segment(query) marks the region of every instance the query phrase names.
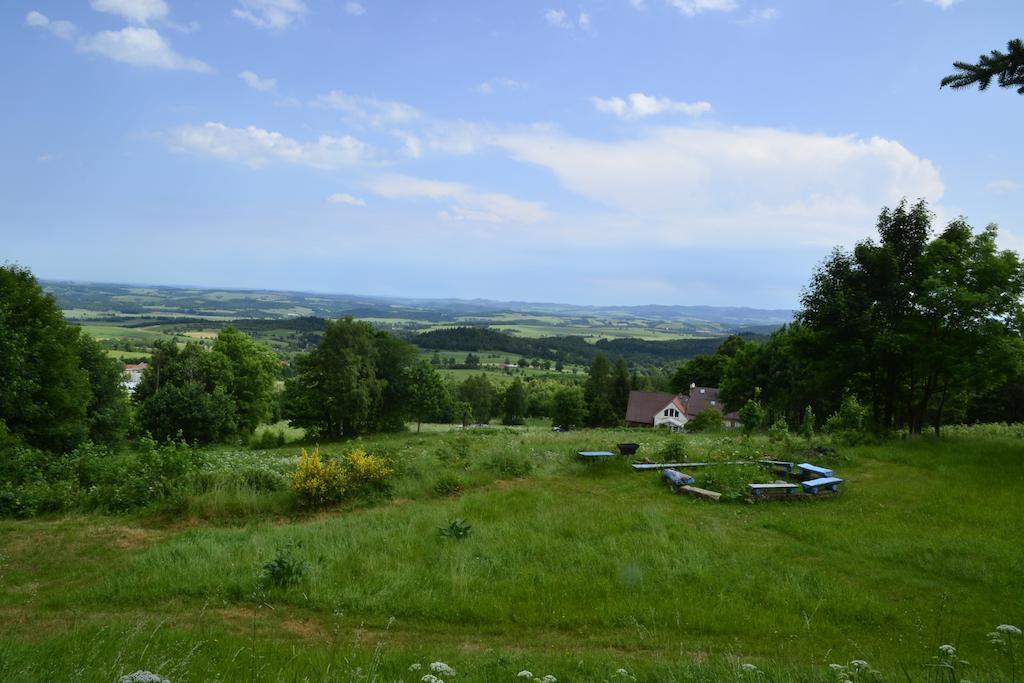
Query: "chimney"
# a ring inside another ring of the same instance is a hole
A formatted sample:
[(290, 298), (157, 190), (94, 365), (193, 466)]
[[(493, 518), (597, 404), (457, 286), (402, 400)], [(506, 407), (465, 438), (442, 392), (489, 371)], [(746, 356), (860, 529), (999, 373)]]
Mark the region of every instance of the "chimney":
[(696, 387), (696, 385), (695, 383), (691, 383), (690, 388), (692, 389)]
[(705, 393), (705, 388), (701, 387), (703, 388), (700, 388), (700, 393), (703, 394)]

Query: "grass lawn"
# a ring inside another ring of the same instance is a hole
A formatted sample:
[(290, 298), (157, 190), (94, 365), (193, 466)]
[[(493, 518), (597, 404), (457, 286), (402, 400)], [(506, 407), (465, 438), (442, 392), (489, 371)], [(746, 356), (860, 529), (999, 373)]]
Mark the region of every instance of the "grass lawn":
[[(650, 431), (600, 430), (556, 434), (536, 428), (480, 430), (464, 436), (442, 429), (362, 440), (362, 447), (386, 455), (398, 471), (391, 496), (314, 514), (296, 511), (288, 491), (262, 492), (230, 486), (190, 496), (175, 507), (122, 517), (82, 515), (0, 523), (0, 681), (112, 681), (139, 668), (159, 672), (173, 681), (250, 680), (419, 681), (427, 669), (410, 673), (409, 666), (442, 660), (459, 672), (454, 681), (517, 681), (521, 669), (567, 681), (837, 680), (828, 664), (864, 659), (888, 680), (1012, 680), (1009, 659), (991, 649), (985, 635), (1000, 624), (1024, 625), (1024, 505), (1024, 440), (1012, 437), (964, 435), (844, 449), (834, 468), (846, 480), (843, 495), (827, 500), (767, 503), (713, 503), (671, 494), (654, 473), (635, 473), (621, 461), (587, 465), (575, 461), (573, 452), (639, 440), (642, 454), (655, 458), (672, 438), (693, 460), (746, 458), (782, 447), (733, 437), (671, 436)], [(300, 584), (290, 588), (260, 588), (258, 569), (288, 545), (312, 566)], [(230, 472), (263, 462), (286, 473), (298, 449), (292, 445), (271, 451), (215, 450), (210, 459)], [(955, 678), (932, 666), (939, 645), (949, 643), (972, 665)], [(437, 530), (459, 516), (473, 527), (464, 540), (441, 539)], [(461, 495), (441, 495), (436, 483), (452, 476), (461, 482)], [(338, 454), (348, 446), (334, 443), (324, 450)]]

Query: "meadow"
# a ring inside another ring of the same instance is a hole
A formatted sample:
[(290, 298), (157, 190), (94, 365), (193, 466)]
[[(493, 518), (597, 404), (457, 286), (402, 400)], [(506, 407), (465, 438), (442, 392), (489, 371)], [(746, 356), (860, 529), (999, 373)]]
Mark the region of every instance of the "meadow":
[[(738, 495), (746, 481), (763, 480), (756, 465), (719, 466), (702, 472), (697, 482), (733, 494), (720, 504), (672, 494), (653, 473), (636, 473), (624, 462), (578, 463), (574, 451), (639, 441), (641, 457), (716, 461), (751, 460), (765, 454), (798, 457), (808, 443), (723, 435), (674, 435), (646, 430), (595, 430), (554, 434), (541, 426), (460, 431), (438, 425), (420, 434), (388, 435), (322, 446), (323, 453), (338, 455), (358, 446), (383, 457), (395, 471), (390, 490), (319, 511), (301, 509), (287, 486), (301, 443), (271, 448), (220, 447), (198, 453), (200, 476), (139, 512), (115, 516), (87, 512), (0, 523), (0, 681), (110, 681), (137, 670), (155, 671), (173, 681), (419, 681), (438, 660), (458, 672), (449, 681), (517, 681), (521, 670), (563, 681), (818, 680), (1009, 681), (1021, 677), (1006, 648), (994, 649), (987, 636), (1000, 624), (1024, 625), (1024, 550), (1021, 546), (1024, 441), (1018, 428), (953, 429), (942, 439), (924, 438), (846, 447), (829, 463), (845, 481), (843, 494), (831, 499), (751, 504)], [(261, 568), (276, 557), (304, 567), (293, 585), (272, 586), (260, 580)], [(438, 534), (458, 517), (472, 528), (463, 539)], [(1004, 632), (1003, 639), (1021, 655), (1020, 637)], [(941, 644), (956, 647), (955, 658), (939, 652)]]

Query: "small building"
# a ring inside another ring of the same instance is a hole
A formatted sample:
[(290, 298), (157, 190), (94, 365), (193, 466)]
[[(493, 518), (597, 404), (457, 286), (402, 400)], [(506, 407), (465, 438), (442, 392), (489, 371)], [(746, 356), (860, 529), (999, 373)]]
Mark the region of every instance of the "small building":
[(681, 430), (688, 421), (692, 419), (709, 407), (714, 407), (723, 413), (725, 427), (731, 428), (740, 427), (739, 413), (727, 411), (718, 399), (718, 388), (692, 386), (686, 395), (655, 392), (630, 391), (626, 417), (626, 427), (667, 427), (674, 430)]
[(136, 364), (126, 364), (123, 371), (123, 376), (122, 385), (132, 394), (140, 382), (144, 371), (149, 367), (147, 363), (143, 362)]

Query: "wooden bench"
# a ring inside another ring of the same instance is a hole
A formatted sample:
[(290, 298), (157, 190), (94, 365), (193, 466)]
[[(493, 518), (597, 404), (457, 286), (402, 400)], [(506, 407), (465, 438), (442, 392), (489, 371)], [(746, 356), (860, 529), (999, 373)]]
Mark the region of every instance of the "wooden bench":
[(802, 484), (804, 491), (812, 495), (817, 495), (824, 490), (833, 493), (838, 492), (839, 485), (843, 480), (840, 478), (830, 476), (804, 481)]
[(608, 451), (581, 451), (576, 454), (586, 460), (590, 460), (606, 458), (614, 458), (615, 454)]
[(795, 466), (795, 463), (787, 461), (779, 461), (765, 458), (758, 461), (763, 467), (774, 472), (787, 474), (792, 473)]
[(807, 463), (797, 464), (794, 473), (802, 476), (804, 475), (813, 476), (817, 478), (827, 478), (835, 476), (833, 470), (817, 466)]
[(748, 484), (748, 491), (751, 496), (757, 498), (762, 498), (780, 496), (787, 496), (795, 494), (799, 488), (796, 484), (780, 482), (775, 483), (759, 484), (754, 483)]
[(721, 497), (721, 493), (716, 492), (689, 485), (678, 487), (677, 492), (686, 494), (697, 497), (718, 501)]
[(662, 472), (662, 478), (666, 480), (674, 489), (694, 483), (695, 479), (691, 476), (673, 469), (664, 469)]

